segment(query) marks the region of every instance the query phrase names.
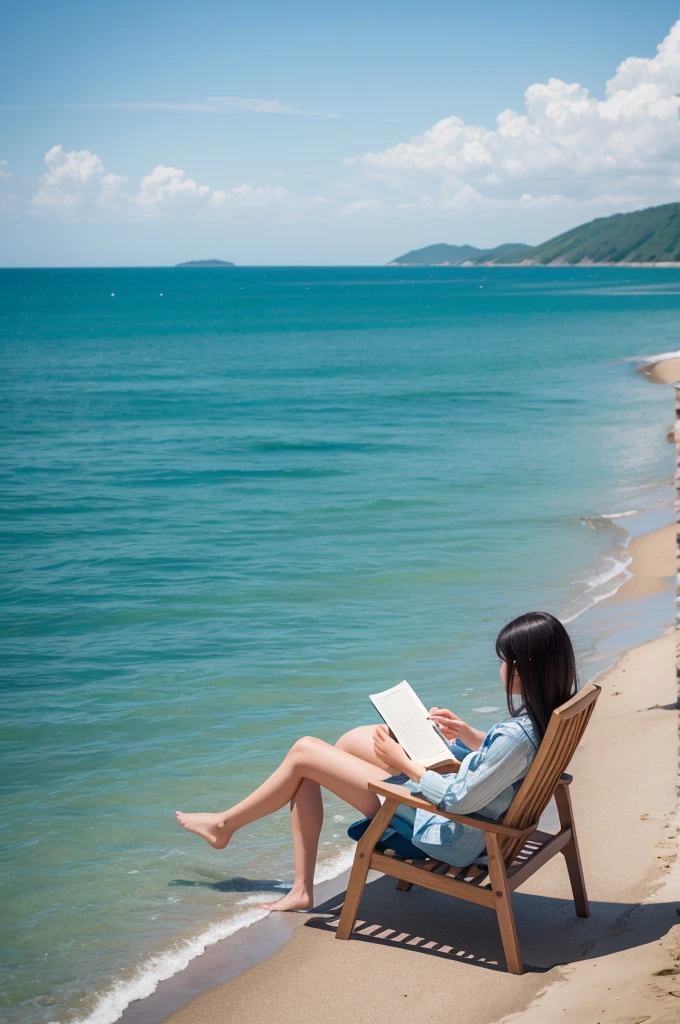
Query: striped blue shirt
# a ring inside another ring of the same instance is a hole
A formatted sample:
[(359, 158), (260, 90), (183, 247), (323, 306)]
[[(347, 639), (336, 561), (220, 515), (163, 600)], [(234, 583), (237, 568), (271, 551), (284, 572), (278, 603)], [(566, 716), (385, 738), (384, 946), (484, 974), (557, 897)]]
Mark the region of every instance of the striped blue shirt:
[[(538, 747), (533, 726), (528, 716), (522, 715), (496, 724), (487, 733), (479, 750), (472, 751), (458, 740), (451, 744), (452, 753), (462, 762), (457, 774), (442, 775), (433, 771), (425, 771), (418, 784), (411, 783), (409, 789), (420, 793), (441, 810), (462, 815), (477, 813), (490, 819), (500, 819), (510, 805), (530, 767)], [(401, 808), (397, 816), (413, 825), (412, 842), (430, 856), (461, 867), (471, 864), (485, 852), (485, 836), (483, 831), (457, 823), (425, 810), (402, 814), (407, 808)]]

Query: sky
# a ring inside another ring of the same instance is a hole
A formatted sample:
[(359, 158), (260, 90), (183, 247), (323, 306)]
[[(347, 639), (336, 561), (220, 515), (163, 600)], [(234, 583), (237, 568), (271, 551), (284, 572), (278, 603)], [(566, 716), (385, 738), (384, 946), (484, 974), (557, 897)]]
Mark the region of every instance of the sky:
[(246, 265), (382, 265), (408, 250), (439, 242), (487, 247), (506, 242), (537, 243), (592, 218), (680, 200), (680, 3), (661, 0), (572, 0), (565, 5), (525, 0), (355, 2), (233, 2), (120, 0), (116, 5), (26, 0), (5, 10), (0, 48), (0, 266), (156, 266), (212, 257)]

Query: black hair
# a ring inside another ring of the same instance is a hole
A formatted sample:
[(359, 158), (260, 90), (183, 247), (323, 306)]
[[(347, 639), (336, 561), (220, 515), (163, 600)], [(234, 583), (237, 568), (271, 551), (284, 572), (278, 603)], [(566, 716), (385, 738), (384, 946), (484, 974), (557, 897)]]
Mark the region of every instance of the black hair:
[[(508, 708), (512, 718), (523, 713), (529, 716), (534, 726), (539, 743), (545, 734), (552, 712), (574, 694), (578, 686), (574, 651), (567, 630), (557, 618), (547, 612), (529, 612), (509, 622), (501, 629), (496, 641), (496, 654), (508, 667), (507, 696)], [(513, 708), (512, 699), (513, 680), (519, 675), (522, 706), (518, 709)]]

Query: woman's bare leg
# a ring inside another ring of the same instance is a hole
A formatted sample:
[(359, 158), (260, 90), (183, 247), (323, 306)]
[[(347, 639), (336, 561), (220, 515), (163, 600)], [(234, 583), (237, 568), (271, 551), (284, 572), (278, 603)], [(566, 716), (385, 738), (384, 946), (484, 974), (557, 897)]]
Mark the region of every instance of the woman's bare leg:
[[(295, 743), (280, 766), (254, 793), (229, 810), (215, 814), (186, 814), (176, 812), (179, 823), (186, 829), (199, 835), (215, 848), (224, 848), (236, 830), (279, 809), (289, 801), (293, 801), (292, 812), (296, 858), (296, 886), (303, 901), (311, 906), (313, 873), (323, 814), (319, 786), (326, 788), (368, 817), (373, 817), (379, 806), (378, 797), (367, 789), (368, 782), (384, 779), (386, 770), (315, 738), (305, 737)], [(317, 788), (301, 785), (307, 780), (317, 784)], [(280, 909), (301, 909), (291, 905)]]
[(361, 758), (361, 760), (385, 769), (391, 775), (398, 775), (398, 770), (381, 761), (373, 748), (373, 738), (378, 725), (360, 725), (355, 729), (351, 729), (338, 739), (335, 744), (340, 750), (344, 750), (348, 753)]
[(295, 879), (292, 889), (278, 901), (269, 901), (259, 904), (265, 909), (278, 911), (299, 910), (307, 910), (313, 906), (314, 876), (318, 851), (318, 847), (324, 812), (320, 784), (310, 779), (303, 779), (291, 801), (290, 814), (294, 853)]
[[(323, 805), (320, 784), (310, 779), (303, 779), (290, 804), (295, 866), (295, 882), (290, 892), (280, 900), (261, 904), (267, 909), (281, 911), (307, 909), (313, 905), (313, 885), (319, 838), (323, 817)], [(373, 747), (373, 737), (376, 726), (361, 726), (346, 733), (335, 743), (336, 747), (384, 770), (386, 774), (394, 774), (393, 770), (386, 766), (376, 757)]]

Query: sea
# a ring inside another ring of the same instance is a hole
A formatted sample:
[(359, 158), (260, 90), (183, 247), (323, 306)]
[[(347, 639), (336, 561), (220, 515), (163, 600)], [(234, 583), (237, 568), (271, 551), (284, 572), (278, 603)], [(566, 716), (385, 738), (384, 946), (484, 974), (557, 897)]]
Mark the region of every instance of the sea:
[[(176, 827), (174, 809), (223, 810), (261, 782), (301, 734), (329, 740), (375, 717), (367, 695), (408, 678), (426, 704), (446, 705), (480, 728), (506, 716), (493, 640), (507, 619), (531, 609), (549, 609), (570, 625), (585, 677), (592, 675), (604, 637), (588, 626), (588, 613), (628, 579), (630, 523), (669, 521), (674, 450), (665, 437), (673, 419), (673, 388), (651, 384), (638, 370), (645, 359), (679, 348), (680, 270), (648, 268), (257, 268), (0, 270), (1, 764), (3, 1019), (12, 1024), (112, 1024), (131, 1001), (144, 997), (220, 939), (262, 918), (259, 901), (285, 891), (293, 875), (287, 811), (248, 827), (221, 853)], [(359, 815), (330, 797), (320, 847), (319, 878), (332, 878), (347, 866), (352, 849), (344, 830)]]

